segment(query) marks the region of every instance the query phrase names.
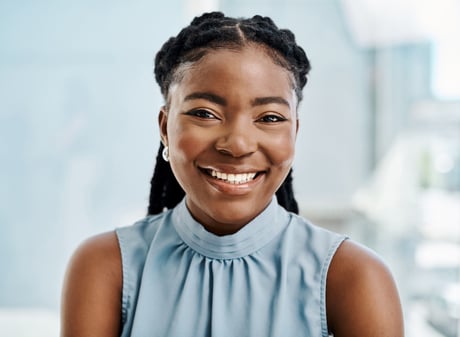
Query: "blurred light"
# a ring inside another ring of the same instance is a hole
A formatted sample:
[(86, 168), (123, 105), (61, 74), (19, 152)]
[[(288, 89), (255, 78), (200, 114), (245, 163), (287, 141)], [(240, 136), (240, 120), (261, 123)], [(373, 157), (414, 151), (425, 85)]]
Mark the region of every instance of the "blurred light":
[[(460, 30), (460, 0), (455, 0), (341, 0), (342, 6), (351, 34), (358, 45), (365, 47), (382, 47), (391, 45), (424, 41), (436, 41), (440, 38), (447, 35), (456, 36)], [(456, 44), (457, 39), (452, 39), (450, 44)]]
[(0, 308), (0, 336), (31, 337), (57, 337), (59, 334), (60, 325), (59, 318), (59, 314), (56, 312), (50, 311), (43, 309), (20, 309)]
[(428, 242), (418, 246), (416, 250), (415, 256), (415, 260), (417, 265), (423, 268), (445, 268), (460, 267), (460, 246), (456, 244), (452, 243), (440, 242)]
[(341, 0), (345, 18), (353, 38), (359, 46), (366, 48), (390, 47), (396, 45), (415, 43), (433, 43), (433, 50), (432, 81), (431, 85), (434, 95), (441, 99), (460, 99), (460, 45), (457, 40), (460, 35), (460, 0)]
[(435, 157), (435, 163), (434, 163), (436, 171), (440, 173), (447, 173), (451, 171), (454, 167), (454, 161), (452, 157), (450, 155), (446, 154), (440, 154)]
[[(460, 99), (460, 45), (457, 40), (458, 36), (452, 36), (452, 38), (446, 38), (437, 43), (433, 47), (433, 72), (432, 89), (435, 96), (442, 99)], [(458, 19), (460, 22), (460, 12)]]

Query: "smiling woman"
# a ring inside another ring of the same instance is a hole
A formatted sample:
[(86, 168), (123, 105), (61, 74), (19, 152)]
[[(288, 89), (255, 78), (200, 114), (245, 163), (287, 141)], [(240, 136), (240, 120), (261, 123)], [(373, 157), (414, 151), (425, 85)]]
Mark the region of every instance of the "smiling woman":
[(62, 336), (284, 336), (356, 336), (397, 337), (403, 335), (401, 311), (397, 292), (391, 276), (384, 264), (371, 252), (341, 235), (316, 227), (297, 214), (297, 205), (293, 196), (291, 172), (298, 126), (297, 110), (311, 65), (303, 50), (297, 43), (292, 32), (280, 29), (268, 18), (258, 16), (248, 19), (229, 18), (220, 13), (208, 13), (194, 19), (191, 24), (165, 43), (155, 59), (155, 75), (165, 100), (158, 117), (162, 141), (153, 178), (148, 216), (133, 225), (94, 237), (81, 245), (70, 263), (63, 292)]
[(160, 112), (160, 127), (163, 144), (168, 147), (172, 172), (187, 195), (187, 206), (196, 219), (209, 231), (219, 235), (234, 233), (250, 221), (268, 205), (276, 191), (287, 175), (292, 165), (297, 127), (296, 109), (297, 101), (288, 71), (274, 63), (264, 50), (256, 45), (249, 44), (238, 50), (223, 49), (210, 52), (186, 72), (179, 83), (170, 86), (167, 106)]

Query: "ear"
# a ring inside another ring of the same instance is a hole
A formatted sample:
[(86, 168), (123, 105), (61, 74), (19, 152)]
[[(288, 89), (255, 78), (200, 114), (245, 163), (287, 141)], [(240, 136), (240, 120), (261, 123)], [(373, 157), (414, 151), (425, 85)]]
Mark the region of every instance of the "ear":
[(161, 140), (164, 145), (167, 146), (168, 142), (167, 131), (167, 125), (168, 115), (165, 107), (162, 107), (159, 113), (158, 118), (159, 127)]

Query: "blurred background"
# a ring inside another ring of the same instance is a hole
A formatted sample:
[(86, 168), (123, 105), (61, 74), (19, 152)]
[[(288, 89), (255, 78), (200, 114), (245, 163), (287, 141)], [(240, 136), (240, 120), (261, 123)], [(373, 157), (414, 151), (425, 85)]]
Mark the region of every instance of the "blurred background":
[(164, 41), (202, 11), (221, 10), (232, 16), (268, 15), (280, 26), (292, 29), (312, 61), (312, 70), (300, 110), (301, 125), (294, 171), (296, 191), (302, 214), (319, 225), (347, 234), (378, 252), (392, 269), (402, 297), (408, 337), (460, 337), (460, 28), (460, 0), (169, 0), (160, 4), (153, 1), (28, 1), (0, 1), (0, 274), (0, 336), (58, 336), (60, 294), (66, 263), (77, 245), (88, 236), (131, 223), (146, 214), (150, 178), (159, 141), (156, 116), (163, 101), (152, 75), (153, 57)]

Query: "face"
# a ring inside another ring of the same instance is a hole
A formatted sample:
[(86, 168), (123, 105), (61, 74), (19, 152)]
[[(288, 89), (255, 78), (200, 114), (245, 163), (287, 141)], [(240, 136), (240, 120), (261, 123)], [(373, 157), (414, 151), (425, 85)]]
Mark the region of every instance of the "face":
[(170, 87), (167, 107), (160, 112), (159, 119), (162, 140), (169, 148), (170, 164), (177, 180), (186, 193), (186, 203), (193, 216), (209, 231), (219, 235), (234, 233), (263, 211), (290, 170), (293, 161), (295, 141), (297, 132), (297, 102), (290, 73), (275, 63), (262, 49), (252, 46), (237, 50), (224, 49), (211, 52), (196, 63), (184, 69), (182, 78)]

